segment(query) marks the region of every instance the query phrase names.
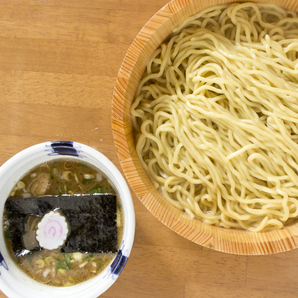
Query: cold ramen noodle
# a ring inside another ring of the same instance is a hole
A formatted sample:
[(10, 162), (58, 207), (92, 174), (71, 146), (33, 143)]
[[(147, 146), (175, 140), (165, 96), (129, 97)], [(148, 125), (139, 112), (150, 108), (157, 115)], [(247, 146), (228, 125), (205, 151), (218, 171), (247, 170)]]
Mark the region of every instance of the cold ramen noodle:
[(280, 229), (298, 217), (298, 45), (298, 13), (270, 4), (234, 3), (209, 8), (189, 18), (175, 30), (171, 36), (153, 53), (138, 87), (131, 111), (136, 137), (136, 150), (143, 166), (154, 184), (168, 201), (194, 218), (200, 219), (209, 224), (227, 228), (239, 228), (255, 232)]
[(71, 286), (96, 276), (113, 260), (119, 248), (123, 233), (123, 219), (120, 199), (109, 179), (100, 171), (89, 164), (72, 159), (57, 159), (40, 165), (29, 172), (17, 182), (5, 204), (4, 219), (4, 228), (7, 247), (16, 263), (24, 272), (37, 281), (54, 286)]

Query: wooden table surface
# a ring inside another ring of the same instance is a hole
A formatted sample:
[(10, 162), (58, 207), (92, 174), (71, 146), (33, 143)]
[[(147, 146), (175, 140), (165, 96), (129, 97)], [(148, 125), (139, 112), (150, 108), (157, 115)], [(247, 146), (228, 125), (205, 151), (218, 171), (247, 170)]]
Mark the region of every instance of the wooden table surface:
[[(111, 127), (111, 105), (113, 88), (119, 68), (126, 52), (137, 33), (153, 14), (166, 4), (167, 0), (9, 0), (2, 0), (0, 4), (0, 139), (1, 148), (0, 164), (27, 147), (37, 143), (52, 140), (71, 140), (87, 144), (102, 152), (120, 168), (113, 142)], [(134, 246), (127, 265), (114, 285), (100, 297), (110, 298), (143, 298), (151, 297), (162, 298), (225, 297), (271, 297), (298, 297), (298, 250), (267, 256), (240, 256), (221, 253), (199, 246), (177, 235), (158, 221), (140, 202), (133, 194), (136, 214), (136, 230)], [(7, 297), (0, 292), (0, 298)]]

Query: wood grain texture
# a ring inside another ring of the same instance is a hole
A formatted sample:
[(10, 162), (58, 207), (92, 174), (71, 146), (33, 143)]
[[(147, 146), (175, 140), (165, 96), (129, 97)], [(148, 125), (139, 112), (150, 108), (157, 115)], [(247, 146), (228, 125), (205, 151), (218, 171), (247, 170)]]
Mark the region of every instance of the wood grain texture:
[[(132, 162), (126, 142), (132, 143), (128, 118), (125, 119), (125, 127), (121, 116), (121, 101), (113, 114), (113, 128), (117, 127), (120, 139), (115, 150), (111, 122), (111, 109), (114, 84), (123, 59), (129, 47), (137, 34), (152, 16), (167, 3), (167, 0), (19, 0), (0, 1), (0, 140), (1, 147), (0, 165), (19, 151), (37, 143), (50, 140), (65, 139), (84, 143), (102, 152), (122, 171), (117, 154), (117, 150), (120, 154), (122, 167), (129, 167)], [(114, 285), (100, 297), (109, 298), (143, 298), (244, 297), (262, 298), (297, 297), (298, 287), (298, 250), (266, 256), (250, 256), (221, 253), (197, 244), (177, 234), (161, 222), (167, 222), (180, 229), (183, 221), (167, 213), (162, 213), (161, 221), (151, 214), (139, 199), (133, 194), (136, 216), (136, 232), (134, 246), (127, 265)], [(164, 207), (160, 202), (154, 203), (144, 189), (143, 184), (150, 183), (129, 171), (133, 179), (132, 185), (145, 204), (160, 213)], [(117, 80), (117, 91), (120, 97), (127, 87), (130, 64), (135, 65), (132, 59), (128, 63)], [(178, 9), (176, 2), (172, 3), (158, 18), (163, 20)], [(137, 38), (138, 49), (143, 47), (145, 36)], [(204, 240), (207, 247), (213, 237), (205, 233)], [(156, 34), (156, 41), (151, 47), (156, 45), (162, 38)], [(196, 236), (190, 232), (190, 236), (196, 240)], [(142, 169), (134, 164), (138, 172)], [(1, 292), (0, 298), (7, 297)], [(171, 22), (167, 22), (167, 26), (171, 27)], [(136, 67), (143, 68), (142, 63)], [(294, 245), (295, 241), (286, 245)]]
[[(282, 230), (257, 233), (248, 232), (243, 230), (230, 230), (205, 224), (198, 220), (192, 220), (184, 212), (173, 207), (154, 187), (141, 165), (136, 153), (130, 114), (130, 108), (135, 92), (148, 60), (160, 43), (167, 38), (174, 28), (180, 24), (188, 17), (212, 5), (236, 1), (216, 0), (211, 1), (189, 0), (174, 0), (165, 6), (148, 22), (137, 36), (128, 51), (123, 62), (117, 79), (113, 96), (112, 115), (112, 127), (121, 165), (131, 187), (146, 207), (163, 223), (182, 236), (196, 243), (215, 250), (229, 253), (249, 255), (264, 255), (292, 250), (298, 246), (298, 224), (286, 227)], [(270, 1), (292, 9), (296, 8), (295, 1), (284, 2), (280, 0)]]

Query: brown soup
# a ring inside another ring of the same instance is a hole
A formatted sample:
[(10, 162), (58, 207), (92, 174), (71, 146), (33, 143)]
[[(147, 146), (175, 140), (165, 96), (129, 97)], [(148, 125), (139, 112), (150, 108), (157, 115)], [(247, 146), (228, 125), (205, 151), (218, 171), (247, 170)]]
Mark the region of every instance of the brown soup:
[[(118, 250), (120, 246), (123, 233), (123, 216), (119, 197), (109, 179), (100, 171), (89, 164), (84, 162), (79, 162), (73, 159), (57, 159), (42, 164), (27, 173), (23, 178), (19, 180), (11, 191), (10, 198), (19, 197), (27, 198), (48, 195), (56, 196), (61, 195), (87, 194), (102, 193), (112, 193), (117, 195), (117, 220), (118, 242)], [(59, 248), (51, 250), (45, 249), (23, 256), (15, 257), (12, 251), (9, 235), (7, 235), (9, 225), (4, 213), (4, 229), (6, 232), (6, 244), (14, 260), (20, 269), (32, 278), (43, 283), (54, 286), (71, 286), (89, 279), (100, 273), (112, 260), (116, 255), (112, 253), (83, 253), (79, 252), (67, 253), (62, 253)]]

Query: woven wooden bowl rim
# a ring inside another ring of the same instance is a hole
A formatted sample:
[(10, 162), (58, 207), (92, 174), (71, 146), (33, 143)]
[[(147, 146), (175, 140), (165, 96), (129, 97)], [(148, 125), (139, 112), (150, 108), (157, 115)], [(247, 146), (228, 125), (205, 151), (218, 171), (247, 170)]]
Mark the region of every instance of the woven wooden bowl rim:
[[(175, 208), (164, 199), (158, 190), (154, 187), (141, 165), (136, 153), (130, 114), (129, 110), (139, 81), (144, 71), (146, 63), (153, 52), (170, 33), (187, 17), (208, 7), (229, 2), (236, 2), (230, 0), (226, 1), (218, 0), (205, 1), (199, 0), (173, 0), (166, 5), (153, 16), (138, 34), (127, 52), (118, 74), (114, 88), (112, 104), (112, 128), (115, 145), (122, 169), (130, 186), (137, 196), (150, 212), (164, 224), (177, 233), (198, 244), (222, 252), (245, 255), (263, 255), (287, 251), (296, 248), (298, 244), (298, 223), (279, 230), (267, 232), (255, 233), (242, 230), (228, 229), (212, 226), (190, 218), (183, 212)], [(298, 2), (290, 1), (275, 0), (273, 1), (261, 1), (273, 3), (290, 9), (297, 10)]]

